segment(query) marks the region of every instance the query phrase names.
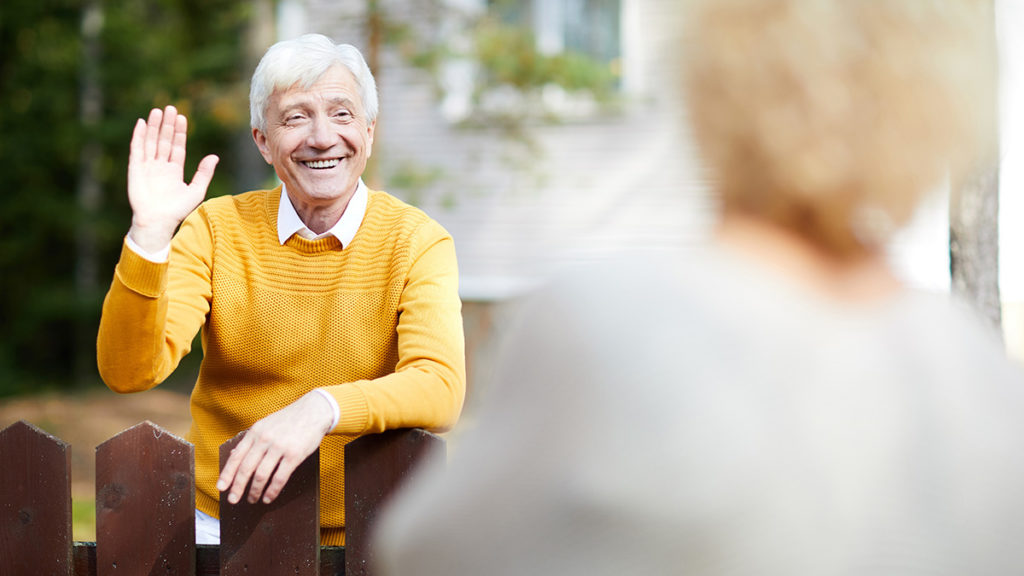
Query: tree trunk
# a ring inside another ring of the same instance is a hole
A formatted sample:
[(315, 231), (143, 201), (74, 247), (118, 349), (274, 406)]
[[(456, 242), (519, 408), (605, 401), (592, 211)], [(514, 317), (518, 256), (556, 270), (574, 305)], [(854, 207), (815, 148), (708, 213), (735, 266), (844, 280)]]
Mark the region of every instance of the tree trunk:
[(999, 230), (998, 226), (999, 202), (998, 60), (994, 0), (983, 0), (990, 27), (988, 61), (977, 64), (989, 67), (990, 73), (982, 92), (988, 96), (982, 120), (992, 128), (987, 132), (990, 139), (984, 146), (980, 160), (974, 170), (952, 184), (950, 207), (950, 261), (953, 293), (968, 301), (998, 332), (1001, 327), (1001, 301), (999, 287)]
[(998, 161), (977, 170), (955, 188), (951, 198), (950, 215), (950, 258), (953, 293), (973, 304), (979, 313), (997, 329), (1001, 327), (1001, 302), (999, 289), (998, 250), (998, 174), (999, 168)]
[[(367, 64), (375, 78), (378, 88), (380, 85), (381, 70), (380, 56), (383, 32), (382, 9), (379, 4), (379, 0), (367, 0), (367, 45), (366, 56)], [(379, 182), (377, 154), (373, 154), (369, 158), (362, 177), (370, 188), (379, 188), (383, 185)], [(380, 132), (375, 130), (374, 141), (374, 150), (380, 150)]]
[[(246, 26), (241, 78), (250, 78), (263, 54), (276, 40), (275, 0), (254, 0), (251, 7), (252, 13)], [(259, 154), (252, 137), (248, 122), (238, 130), (232, 141), (236, 169), (234, 180), (239, 192), (258, 189), (266, 185), (266, 180), (269, 170), (267, 165)]]
[(90, 313), (98, 293), (98, 241), (95, 225), (102, 200), (102, 190), (98, 172), (102, 149), (97, 132), (101, 120), (103, 97), (100, 75), (101, 50), (100, 35), (103, 25), (104, 15), (101, 0), (89, 0), (84, 3), (81, 19), (82, 58), (79, 94), (79, 112), (83, 132), (85, 136), (80, 153), (76, 200), (79, 212), (75, 226), (75, 285), (77, 301), (75, 320), (75, 380), (80, 387), (96, 380), (95, 348), (96, 326)]

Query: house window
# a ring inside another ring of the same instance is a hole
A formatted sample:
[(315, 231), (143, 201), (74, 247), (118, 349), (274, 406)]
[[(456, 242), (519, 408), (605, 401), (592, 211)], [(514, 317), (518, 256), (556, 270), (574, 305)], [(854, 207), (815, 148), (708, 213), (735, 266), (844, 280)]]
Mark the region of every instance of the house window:
[(540, 52), (550, 55), (570, 52), (586, 56), (609, 66), (616, 74), (620, 55), (620, 45), (621, 15), (620, 0), (489, 0), (489, 10), (506, 23), (532, 30), (536, 37), (537, 47)]
[(449, 58), (441, 69), (440, 85), (444, 94), (441, 109), (448, 121), (490, 124), (509, 118), (558, 119), (588, 119), (607, 112), (621, 89), (621, 0), (478, 0), (481, 10), (475, 24), (466, 29), (465, 42), (447, 37), (452, 46), (476, 46), (463, 52), (464, 56)]
[(619, 0), (533, 0), (538, 13), (534, 25), (538, 32), (539, 47), (542, 51), (579, 53), (609, 65), (616, 62), (620, 54), (619, 38), (620, 22)]

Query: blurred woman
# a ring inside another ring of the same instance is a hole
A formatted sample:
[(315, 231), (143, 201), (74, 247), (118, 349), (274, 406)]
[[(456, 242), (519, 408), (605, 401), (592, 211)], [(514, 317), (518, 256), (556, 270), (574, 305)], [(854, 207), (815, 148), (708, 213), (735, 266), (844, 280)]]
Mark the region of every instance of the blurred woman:
[(698, 254), (640, 254), (554, 283), (531, 300), (508, 346), (495, 388), (473, 434), (463, 439), (447, 471), (431, 470), (398, 500), (379, 530), (380, 570), (386, 575), (639, 574), (1004, 574), (1024, 572), (1024, 377), (1006, 358), (998, 339), (968, 311), (943, 296), (917, 294), (902, 285), (886, 264), (884, 248), (891, 235), (907, 222), (922, 197), (984, 158), (993, 123), (989, 114), (994, 68), (985, 31), (985, 3), (977, 0), (713, 0), (695, 5), (686, 20), (684, 85), (693, 136), (721, 201), (720, 223), (713, 245)]

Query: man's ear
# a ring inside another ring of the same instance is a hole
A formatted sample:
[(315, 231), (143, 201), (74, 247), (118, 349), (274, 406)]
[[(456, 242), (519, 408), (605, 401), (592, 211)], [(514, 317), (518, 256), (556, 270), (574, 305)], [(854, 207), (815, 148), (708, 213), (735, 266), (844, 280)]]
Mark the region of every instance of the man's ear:
[(256, 128), (252, 128), (252, 135), (255, 143), (260, 153), (267, 163), (273, 165), (273, 159), (271, 151), (269, 147), (267, 138), (263, 132)]
[(367, 136), (368, 134), (367, 143), (367, 158), (372, 157), (372, 152), (376, 122), (375, 120), (367, 125)]

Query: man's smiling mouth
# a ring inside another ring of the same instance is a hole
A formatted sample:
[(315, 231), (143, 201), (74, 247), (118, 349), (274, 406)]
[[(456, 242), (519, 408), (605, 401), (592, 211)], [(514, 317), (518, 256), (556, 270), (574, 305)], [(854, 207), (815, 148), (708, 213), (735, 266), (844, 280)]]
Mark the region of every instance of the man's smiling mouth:
[(322, 160), (306, 161), (302, 162), (305, 166), (315, 169), (327, 169), (332, 168), (336, 166), (340, 163), (340, 159), (335, 158), (333, 159)]

